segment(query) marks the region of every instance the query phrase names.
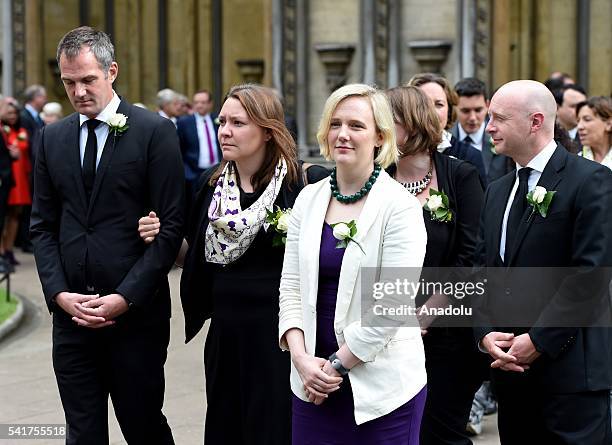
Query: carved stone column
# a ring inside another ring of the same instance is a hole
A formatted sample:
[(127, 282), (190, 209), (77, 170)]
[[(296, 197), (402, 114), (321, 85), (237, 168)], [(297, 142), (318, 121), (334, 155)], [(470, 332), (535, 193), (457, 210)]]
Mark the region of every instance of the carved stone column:
[(25, 45), (26, 41), (25, 32), (26, 34), (25, 23), (25, 0), (12, 0), (13, 14), (13, 54), (14, 94), (19, 95), (26, 87), (26, 58), (25, 60), (26, 50)]
[(390, 31), (390, 10), (395, 7), (395, 0), (362, 0), (360, 9), (361, 15), (361, 43), (360, 43), (362, 54), (362, 82), (369, 84), (375, 84), (379, 87), (383, 88), (387, 88), (389, 81), (389, 64), (391, 40), (393, 37)]
[(315, 48), (324, 67), (326, 72), (326, 80), (328, 89), (332, 92), (346, 83), (347, 75), (346, 71), (352, 59), (352, 56), (355, 50), (355, 46), (350, 44), (329, 43), (315, 45)]
[(491, 88), (491, 71), (490, 67), (491, 61), (491, 0), (476, 0), (476, 22), (474, 50), (475, 77), (481, 80)]
[(415, 40), (408, 43), (408, 46), (412, 52), (416, 61), (418, 62), (423, 72), (442, 73), (441, 69), (446, 60), (447, 60), (448, 54), (452, 46), (452, 42), (444, 40)]

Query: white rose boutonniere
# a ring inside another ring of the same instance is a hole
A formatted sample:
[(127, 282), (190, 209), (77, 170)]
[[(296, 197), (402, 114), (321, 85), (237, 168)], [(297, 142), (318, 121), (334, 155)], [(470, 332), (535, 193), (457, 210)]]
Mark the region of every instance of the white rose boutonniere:
[(282, 210), (277, 206), (276, 212), (266, 209), (266, 221), (276, 232), (272, 242), (272, 247), (283, 247), (286, 243), (286, 237), (288, 229), (289, 218), (291, 213), (291, 209)]
[(537, 212), (544, 218), (547, 216), (549, 207), (552, 201), (554, 195), (557, 191), (548, 191), (543, 187), (537, 185), (534, 189), (527, 194), (526, 198), (528, 202), (532, 207), (532, 211), (529, 218), (530, 218)]
[(111, 131), (113, 132), (115, 136), (119, 135), (125, 132), (130, 127), (127, 124), (127, 116), (121, 113), (116, 113), (110, 117), (107, 121)]
[(493, 155), (497, 155), (497, 153), (493, 139), (490, 135), (488, 139), (490, 150)]
[(447, 223), (452, 221), (452, 213), (449, 207), (449, 197), (443, 192), (430, 188), (430, 195), (423, 206), (425, 210), (429, 211), (431, 216), (431, 220)]
[(361, 250), (365, 255), (365, 252), (362, 247), (354, 238), (357, 233), (357, 228), (355, 219), (347, 223), (343, 222), (336, 223), (330, 225), (333, 231), (333, 236), (339, 241), (336, 246), (338, 249), (347, 247), (350, 241), (354, 242)]

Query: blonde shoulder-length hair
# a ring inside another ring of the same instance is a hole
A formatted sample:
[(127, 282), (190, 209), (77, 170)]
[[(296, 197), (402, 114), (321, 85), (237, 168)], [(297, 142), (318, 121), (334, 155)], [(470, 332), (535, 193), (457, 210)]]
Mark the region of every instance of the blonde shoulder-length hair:
[(381, 134), (383, 141), (381, 146), (375, 155), (375, 162), (379, 164), (384, 168), (397, 162), (399, 155), (399, 151), (396, 144), (395, 130), (393, 117), (389, 103), (385, 94), (381, 91), (371, 86), (363, 84), (350, 84), (339, 88), (332, 93), (326, 101), (324, 107), (316, 136), (319, 144), (321, 155), (328, 161), (332, 160), (332, 149), (329, 147), (327, 138), (333, 113), (340, 102), (349, 97), (363, 97), (369, 100), (372, 108), (377, 133)]

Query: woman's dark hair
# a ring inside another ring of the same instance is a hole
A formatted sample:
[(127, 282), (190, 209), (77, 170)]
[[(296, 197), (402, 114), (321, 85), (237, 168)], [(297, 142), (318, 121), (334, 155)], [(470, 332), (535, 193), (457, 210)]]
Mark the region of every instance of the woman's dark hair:
[[(238, 100), (245, 110), (250, 120), (258, 126), (268, 131), (271, 136), (265, 147), (266, 152), (262, 166), (251, 178), (251, 184), (256, 191), (267, 186), (274, 176), (276, 167), (281, 158), (287, 163), (286, 184), (297, 184), (298, 176), (297, 151), (295, 142), (285, 125), (283, 108), (277, 94), (270, 88), (253, 84), (243, 84), (232, 87), (224, 98), (224, 102), (230, 98)], [(210, 179), (209, 184), (213, 185), (222, 173), (227, 161), (222, 160), (220, 165)]]

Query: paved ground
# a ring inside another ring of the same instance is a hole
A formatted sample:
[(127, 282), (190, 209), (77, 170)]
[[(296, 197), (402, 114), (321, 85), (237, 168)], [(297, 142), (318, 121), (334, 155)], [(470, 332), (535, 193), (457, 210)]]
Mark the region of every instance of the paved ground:
[[(51, 362), (51, 321), (43, 299), (32, 255), (17, 255), (22, 264), (12, 279), (12, 290), (23, 297), (28, 312), (23, 323), (11, 336), (0, 343), (0, 424), (12, 423), (61, 424), (64, 420)], [(164, 411), (170, 423), (177, 444), (201, 444), (203, 435), (203, 421), (205, 414), (205, 401), (203, 367), (203, 344), (205, 332), (200, 333), (188, 346), (183, 343), (183, 319), (178, 298), (178, 283), (180, 271), (176, 270), (171, 273), (171, 288), (173, 292), (173, 312), (171, 340), (166, 368), (166, 394)], [(485, 417), (483, 434), (474, 440), (477, 445), (499, 445), (496, 427), (496, 416)], [(113, 444), (125, 444), (122, 436), (109, 404), (110, 437)], [(62, 443), (57, 440), (35, 440), (37, 445)], [(10, 444), (29, 443), (29, 441), (9, 441), (0, 439), (0, 444)]]

